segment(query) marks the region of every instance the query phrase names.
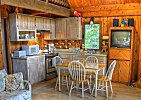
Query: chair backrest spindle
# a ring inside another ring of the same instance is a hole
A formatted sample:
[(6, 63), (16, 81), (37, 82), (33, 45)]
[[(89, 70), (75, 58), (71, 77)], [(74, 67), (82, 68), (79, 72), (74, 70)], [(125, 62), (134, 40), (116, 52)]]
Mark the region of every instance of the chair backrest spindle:
[(54, 59), (54, 64), (58, 74), (58, 69), (56, 65), (59, 64), (63, 63), (63, 61), (61, 57), (57, 56), (55, 56)]
[(111, 80), (112, 78), (113, 72), (116, 64), (116, 60), (112, 61), (112, 62), (109, 67), (106, 73), (105, 78), (106, 80), (106, 77)]
[(80, 62), (78, 61), (73, 61), (69, 63), (68, 68), (69, 71), (72, 79), (80, 81), (81, 80), (85, 80), (85, 75), (86, 73), (84, 65)]

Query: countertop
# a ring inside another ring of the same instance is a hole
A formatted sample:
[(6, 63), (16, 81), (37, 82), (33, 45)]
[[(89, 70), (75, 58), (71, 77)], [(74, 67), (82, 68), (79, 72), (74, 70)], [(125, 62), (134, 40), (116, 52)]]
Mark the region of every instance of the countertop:
[(46, 54), (42, 54), (44, 53), (40, 54), (30, 56), (18, 57), (14, 57), (13, 55), (12, 59), (25, 59), (37, 57), (42, 56), (44, 56), (48, 58), (57, 56), (58, 54), (59, 53)]
[(39, 54), (37, 55), (28, 56), (20, 57), (14, 57), (13, 55), (12, 59), (24, 59), (33, 58), (41, 56), (46, 56), (43, 54)]
[(108, 56), (105, 54), (86, 54), (84, 55), (88, 55), (99, 56)]
[[(70, 52), (59, 52), (59, 54), (62, 54), (73, 55), (79, 54), (80, 53)], [(94, 53), (96, 54), (84, 54), (87, 56), (88, 55), (93, 56), (91, 55), (96, 56), (108, 56), (105, 54), (98, 54)]]

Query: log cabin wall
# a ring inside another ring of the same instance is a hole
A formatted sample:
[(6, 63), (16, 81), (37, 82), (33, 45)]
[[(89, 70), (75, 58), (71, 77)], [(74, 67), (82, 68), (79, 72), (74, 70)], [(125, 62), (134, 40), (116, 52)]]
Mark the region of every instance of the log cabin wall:
[(3, 55), (2, 42), (2, 36), (1, 23), (1, 9), (0, 12), (0, 68), (1, 70), (4, 66), (3, 57)]
[[(80, 0), (76, 1), (77, 0), (68, 0), (72, 10), (76, 10), (84, 13), (82, 14), (84, 18), (83, 19), (84, 23), (87, 22), (89, 22), (90, 18), (91, 17), (93, 16), (95, 17), (95, 21), (101, 21), (102, 27), (101, 33), (102, 35), (100, 36), (108, 36), (109, 26), (110, 28), (113, 24), (113, 20), (114, 18), (118, 18), (119, 20), (120, 23), (122, 19), (133, 18), (134, 18), (135, 22), (135, 26), (134, 24), (135, 30), (138, 34), (139, 32), (139, 39), (141, 39), (141, 28), (140, 30), (141, 16), (140, 5), (141, 1), (139, 0), (105, 0), (93, 0), (93, 2), (90, 2), (90, 0), (83, 0), (83, 2), (80, 2)], [(10, 50), (12, 53), (15, 50), (19, 50), (21, 46), (21, 45), (25, 44), (35, 44), (32, 42), (10, 42), (10, 44), (9, 44), (11, 49)], [(141, 42), (140, 40), (139, 51), (139, 62), (138, 64), (139, 68), (138, 70), (140, 74), (141, 72)], [(9, 1), (7, 0), (1, 0), (4, 2)], [(79, 7), (82, 6), (84, 7)], [(79, 42), (82, 43), (84, 42)], [(22, 5), (21, 7), (23, 7)], [(85, 8), (86, 6), (86, 10)], [(89, 18), (87, 18), (88, 16)], [(0, 45), (1, 47), (1, 43)], [(101, 5), (102, 4), (104, 5)], [(87, 11), (88, 10), (90, 11)], [(112, 17), (113, 16), (115, 17)]]
[[(83, 17), (96, 17), (95, 19), (99, 18), (97, 19), (101, 21), (102, 21), (102, 35), (104, 36), (110, 34), (108, 33), (109, 27), (111, 27), (112, 26), (114, 17), (115, 18), (118, 18), (120, 23), (122, 19), (133, 18), (134, 18), (135, 22), (134, 24), (135, 32), (136, 34), (137, 32), (139, 36), (135, 38), (139, 38), (139, 40), (141, 40), (141, 28), (140, 30), (141, 22), (141, 10), (140, 12), (141, 6), (141, 0), (92, 0), (94, 1), (88, 0), (81, 0), (83, 1), (77, 0), (68, 0), (69, 3), (71, 7), (72, 11), (76, 11), (80, 12)], [(138, 68), (138, 79), (140, 78), (141, 68), (141, 41), (138, 41), (139, 42), (138, 49), (139, 47), (139, 52), (137, 52), (139, 56), (140, 57), (134, 57), (139, 59)]]
[[(141, 16), (120, 16), (116, 17), (95, 17), (95, 20), (93, 21), (97, 22), (101, 22), (102, 26), (101, 24), (102, 31), (101, 29), (101, 36), (109, 36), (109, 28), (112, 27), (113, 27), (113, 19), (115, 18), (119, 19), (119, 26), (121, 22), (123, 19), (133, 18), (135, 22), (134, 25), (135, 30), (135, 34), (138, 34), (138, 37), (134, 37), (139, 39), (137, 40), (141, 40), (141, 27), (140, 29), (141, 23)], [(137, 45), (138, 44), (139, 44), (138, 47), (135, 48), (139, 48), (139, 52), (137, 52), (139, 56), (140, 57), (135, 57), (133, 58), (139, 59), (139, 63), (137, 64), (138, 68), (138, 72), (136, 69), (136, 71), (138, 74), (138, 80), (140, 76), (139, 72), (140, 74), (141, 72), (141, 41), (138, 41)], [(88, 23), (90, 20), (90, 18), (83, 18), (84, 23)]]

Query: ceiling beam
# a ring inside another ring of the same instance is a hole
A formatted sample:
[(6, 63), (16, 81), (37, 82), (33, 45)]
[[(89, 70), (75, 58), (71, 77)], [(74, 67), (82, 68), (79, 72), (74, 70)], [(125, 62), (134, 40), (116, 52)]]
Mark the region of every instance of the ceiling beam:
[(106, 11), (102, 10), (100, 11), (87, 12), (83, 12), (82, 14), (82, 17), (93, 17), (91, 16), (96, 17), (102, 17), (106, 16), (104, 17), (113, 16), (113, 17), (116, 16), (114, 17), (119, 16), (128, 16), (126, 15), (131, 16), (136, 16), (134, 15), (138, 16), (136, 15), (141, 15), (141, 10), (112, 10)]
[(129, 3), (127, 4), (114, 4), (110, 5), (112, 4), (107, 5), (103, 5), (93, 6), (82, 7), (74, 8), (72, 9), (80, 12), (91, 12), (95, 11), (108, 10), (130, 10), (141, 9), (141, 4), (139, 3)]
[(38, 1), (39, 0), (1, 0), (1, 4), (3, 5), (3, 4), (17, 7), (26, 8), (27, 9), (39, 11), (52, 14), (66, 17), (69, 17), (71, 12), (70, 9), (65, 8), (60, 6), (55, 5), (50, 3)]

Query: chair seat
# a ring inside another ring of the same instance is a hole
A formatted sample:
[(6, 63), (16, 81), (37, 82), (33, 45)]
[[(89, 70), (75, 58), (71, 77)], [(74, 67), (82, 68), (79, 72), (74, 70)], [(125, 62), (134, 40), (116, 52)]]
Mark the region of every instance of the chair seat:
[(95, 73), (93, 72), (88, 72), (87, 70), (86, 75), (95, 75)]
[(70, 74), (70, 73), (65, 71), (61, 71), (60, 75), (63, 76), (69, 76)]
[(107, 77), (105, 79), (105, 76), (101, 75), (98, 76), (98, 81), (110, 81), (112, 80)]
[(82, 80), (76, 80), (73, 79), (69, 81), (74, 81), (75, 83), (79, 82), (80, 83), (90, 81), (88, 79)]

